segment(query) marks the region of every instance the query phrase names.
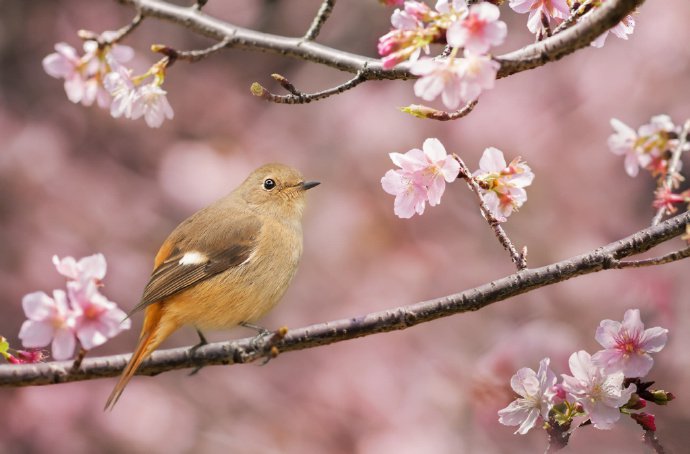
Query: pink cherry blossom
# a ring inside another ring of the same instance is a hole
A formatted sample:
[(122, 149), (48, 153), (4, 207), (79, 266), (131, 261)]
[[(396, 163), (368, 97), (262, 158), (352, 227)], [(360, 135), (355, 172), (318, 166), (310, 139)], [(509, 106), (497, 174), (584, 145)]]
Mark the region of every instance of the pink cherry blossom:
[(622, 372), (626, 378), (643, 377), (652, 369), (653, 360), (650, 354), (661, 351), (666, 344), (668, 330), (660, 327), (645, 329), (640, 317), (639, 309), (630, 309), (625, 312), (623, 323), (611, 320), (603, 320), (596, 331), (595, 338), (604, 349), (594, 354), (592, 358), (594, 362), (600, 366), (607, 372)]
[(409, 72), (422, 77), (415, 83), (414, 90), (416, 95), (427, 101), (432, 101), (440, 95), (445, 106), (449, 109), (456, 109), (461, 104), (465, 104), (475, 100), (483, 90), (493, 88), (497, 71), (500, 65), (489, 57), (466, 54), (464, 58), (450, 58), (438, 60), (432, 59), (422, 59), (412, 65)]
[(91, 281), (98, 283), (104, 278), (107, 270), (107, 264), (104, 255), (99, 253), (82, 258), (77, 262), (71, 255), (61, 259), (56, 255), (53, 256), (52, 261), (58, 272), (72, 280), (84, 283)]
[(529, 30), (535, 34), (543, 30), (542, 16), (545, 16), (549, 21), (563, 19), (567, 18), (570, 13), (570, 9), (566, 0), (510, 0), (509, 7), (519, 14), (529, 13), (527, 25)]
[(88, 350), (104, 344), (107, 340), (119, 334), (122, 330), (129, 329), (132, 322), (126, 318), (126, 314), (99, 292), (97, 287), (93, 280), (83, 284), (76, 282), (69, 282), (67, 286), (69, 298), (73, 307), (78, 310), (75, 320), (75, 329), (76, 335), (83, 347)]
[(627, 174), (632, 177), (636, 177), (639, 172), (639, 167), (644, 167), (652, 161), (649, 155), (642, 153), (638, 146), (638, 136), (636, 132), (618, 119), (612, 118), (610, 123), (615, 132), (608, 140), (608, 144), (611, 151), (615, 154), (624, 156), (624, 166)]
[(427, 101), (431, 101), (441, 95), (443, 104), (449, 109), (456, 109), (462, 101), (461, 93), (462, 86), (461, 68), (458, 59), (447, 59), (441, 60), (423, 59), (414, 63), (410, 68), (410, 72), (421, 77), (415, 82), (414, 89), (415, 95)]
[(447, 15), (452, 15), (455, 20), (459, 16), (464, 16), (467, 11), (467, 4), (466, 0), (438, 0), (435, 6), (435, 8), (439, 13)]
[(443, 145), (438, 139), (430, 138), (425, 140), (422, 150), (413, 149), (404, 154), (398, 153), (390, 153), (390, 159), (401, 169), (388, 171), (381, 180), (384, 191), (395, 196), (394, 211), (396, 215), (402, 218), (409, 218), (415, 214), (423, 214), (426, 201), (432, 206), (439, 204), (447, 183), (453, 182), (457, 177), (460, 168), (459, 164), (453, 157), (448, 155)]
[(656, 431), (655, 416), (652, 414), (641, 412), (639, 413), (630, 413), (631, 418), (637, 422), (645, 430), (652, 431)]
[(78, 312), (69, 307), (66, 294), (61, 290), (55, 290), (52, 298), (43, 292), (35, 292), (24, 296), (22, 303), (25, 314), (28, 319), (22, 324), (19, 335), (23, 345), (28, 348), (35, 348), (44, 347), (52, 343), (52, 356), (57, 360), (64, 360), (70, 358), (73, 354), (76, 344), (74, 329)]
[(593, 362), (590, 354), (585, 351), (579, 351), (572, 354), (569, 359), (570, 370), (573, 375), (562, 375), (564, 388), (575, 402), (581, 405), (594, 426), (599, 429), (610, 429), (614, 423), (618, 421), (620, 417), (619, 408), (627, 403), (636, 388), (635, 384), (629, 384), (627, 388), (623, 388), (624, 374), (620, 372), (609, 374)]
[(522, 206), (527, 199), (526, 187), (532, 184), (534, 176), (529, 166), (523, 162), (517, 157), (507, 165), (502, 152), (496, 148), (490, 147), (485, 150), (479, 164), (479, 170), (475, 171), (473, 176), (482, 183), (482, 197), (492, 215), (501, 222), (505, 222), (510, 215)]
[(51, 76), (65, 80), (64, 87), (69, 100), (73, 102), (89, 106), (96, 102), (102, 108), (110, 106), (110, 96), (103, 86), (103, 79), (110, 70), (107, 58), (121, 62), (125, 62), (132, 58), (133, 52), (131, 48), (119, 45), (101, 46), (95, 41), (88, 40), (83, 43), (84, 55), (80, 56), (74, 48), (65, 43), (59, 43), (55, 45), (56, 52), (45, 57), (42, 62), (44, 70)]
[(553, 404), (554, 390), (557, 379), (554, 373), (549, 367), (550, 358), (545, 358), (540, 361), (539, 370), (535, 373), (531, 368), (521, 368), (511, 379), (511, 387), (520, 396), (507, 407), (498, 412), (500, 424), (512, 426), (519, 425), (518, 430), (514, 433), (526, 434), (536, 423), (540, 416), (544, 419), (548, 419), (548, 414)]
[(487, 56), (469, 54), (465, 52), (464, 57), (459, 60), (462, 83), (460, 89), (460, 95), (464, 102), (468, 103), (477, 99), (482, 91), (493, 88), (495, 83), (497, 72), (500, 67), (498, 62)]
[(381, 181), (383, 189), (388, 193), (396, 196), (394, 203), (394, 213), (401, 218), (410, 218), (416, 213), (420, 215), (423, 214), (427, 197), (427, 190), (425, 186), (415, 178), (416, 174), (403, 171), (404, 170), (388, 170)]
[(604, 46), (607, 37), (610, 32), (617, 36), (618, 38), (622, 39), (627, 40), (629, 35), (631, 35), (634, 31), (635, 21), (632, 15), (628, 15), (620, 22), (615, 26), (601, 35), (590, 44), (594, 47), (600, 48)]
[(153, 128), (157, 128), (161, 126), (165, 119), (173, 119), (174, 112), (166, 97), (167, 92), (160, 87), (155, 80), (153, 83), (140, 87), (135, 98), (132, 102), (131, 115), (131, 119), (137, 119), (143, 116), (148, 126)]
[(470, 7), (468, 15), (464, 19), (453, 22), (447, 31), (447, 40), (448, 44), (454, 47), (464, 47), (467, 52), (474, 54), (483, 54), (488, 52), (491, 46), (496, 46), (502, 44), (507, 34), (507, 27), (505, 22), (498, 20), (500, 15), (500, 11), (498, 7), (490, 3), (483, 2)]
[(134, 101), (138, 95), (136, 87), (131, 77), (131, 70), (121, 65), (113, 65), (114, 71), (106, 75), (104, 82), (104, 86), (113, 98), (110, 107), (111, 116), (115, 118), (122, 116), (126, 118), (131, 118), (132, 112), (132, 106)]

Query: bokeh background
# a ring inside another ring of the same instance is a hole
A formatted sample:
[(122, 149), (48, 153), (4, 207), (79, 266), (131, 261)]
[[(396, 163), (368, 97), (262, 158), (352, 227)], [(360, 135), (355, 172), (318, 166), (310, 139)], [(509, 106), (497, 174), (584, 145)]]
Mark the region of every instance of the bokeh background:
[[(294, 327), (371, 312), (457, 292), (512, 273), (512, 264), (479, 214), (472, 196), (461, 182), (448, 186), (442, 204), (409, 221), (393, 216), (393, 198), (381, 190), (380, 178), (392, 165), (386, 154), (421, 146), (426, 137), (437, 137), (475, 169), (484, 147), (497, 146), (510, 158), (521, 155), (537, 174), (526, 205), (505, 226), (515, 243), (529, 246), (529, 265), (536, 267), (593, 249), (645, 227), (651, 221), (653, 181), (645, 173), (632, 180), (624, 173), (622, 160), (608, 151), (609, 119), (614, 116), (637, 128), (655, 114), (668, 112), (678, 124), (689, 117), (690, 69), (690, 4), (683, 0), (649, 1), (640, 9), (635, 33), (627, 43), (611, 36), (603, 49), (586, 49), (553, 64), (500, 80), (469, 117), (450, 123), (423, 121), (400, 113), (395, 107), (415, 103), (411, 81), (369, 82), (345, 94), (304, 106), (275, 105), (250, 96), (249, 87), (256, 80), (279, 93), (269, 74), (281, 73), (306, 92), (324, 89), (351, 77), (335, 70), (268, 54), (228, 51), (194, 64), (179, 62), (169, 72), (165, 84), (176, 118), (155, 131), (142, 122), (111, 118), (107, 111), (74, 105), (67, 100), (60, 82), (44, 74), (40, 61), (61, 40), (79, 48), (77, 29), (117, 29), (133, 17), (133, 10), (112, 1), (0, 1), (0, 309), (0, 331), (15, 347), (22, 320), (21, 297), (28, 292), (62, 287), (64, 282), (51, 265), (51, 256), (106, 254), (109, 268), (104, 293), (127, 310), (137, 303), (159, 244), (179, 221), (234, 188), (253, 168), (270, 161), (288, 162), (324, 184), (310, 193), (305, 220), (305, 251), (299, 273), (281, 304), (261, 324)], [(655, 407), (661, 440), (676, 453), (688, 449), (690, 420), (689, 281), (687, 261), (654, 268), (599, 273), (531, 292), (473, 313), (454, 316), (406, 330), (280, 356), (265, 366), (208, 367), (192, 378), (184, 370), (134, 379), (112, 414), (101, 412), (114, 378), (63, 385), (0, 390), (0, 452), (7, 453), (498, 453), (543, 452), (546, 436), (539, 430), (522, 437), (497, 422), (496, 411), (511, 402), (510, 377), (521, 366), (536, 368), (541, 357), (550, 356), (556, 373), (567, 373), (567, 356), (578, 349), (598, 350), (593, 334), (601, 318), (620, 320), (626, 308), (640, 308), (646, 325), (670, 328), (669, 345), (658, 355), (650, 378), (679, 397), (668, 407)], [(319, 1), (210, 1), (206, 11), (232, 23), (294, 37), (305, 33)], [(318, 42), (375, 57), (377, 37), (388, 31), (390, 11), (372, 0), (338, 3)], [(177, 26), (149, 19), (124, 42), (137, 50), (136, 68), (141, 72), (157, 58), (147, 48), (155, 42), (183, 49), (203, 48), (211, 43)], [(640, 429), (626, 418), (609, 431), (581, 430), (564, 452), (643, 452)], [(498, 53), (530, 43), (526, 19), (502, 7), (510, 36)], [(105, 355), (132, 351), (142, 319), (138, 314), (131, 329), (90, 354)], [(194, 330), (186, 328), (166, 342), (169, 347), (196, 344)], [(213, 341), (250, 336), (249, 330), (209, 334)]]

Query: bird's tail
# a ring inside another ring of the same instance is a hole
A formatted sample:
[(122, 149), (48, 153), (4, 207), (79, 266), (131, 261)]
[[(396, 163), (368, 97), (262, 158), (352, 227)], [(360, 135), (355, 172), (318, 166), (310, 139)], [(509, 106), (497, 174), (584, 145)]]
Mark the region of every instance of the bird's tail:
[(152, 305), (147, 308), (141, 333), (137, 347), (120, 377), (118, 382), (106, 402), (104, 410), (112, 410), (124, 390), (124, 389), (143, 361), (150, 356), (153, 351), (174, 331), (179, 327), (176, 323), (165, 320), (162, 322), (164, 311), (162, 304), (158, 303)]

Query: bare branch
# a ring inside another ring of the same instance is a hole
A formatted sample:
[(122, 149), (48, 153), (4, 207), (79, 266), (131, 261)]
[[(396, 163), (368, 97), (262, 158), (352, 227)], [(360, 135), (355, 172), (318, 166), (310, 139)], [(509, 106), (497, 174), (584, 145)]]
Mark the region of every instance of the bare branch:
[[(153, 375), (170, 370), (208, 365), (247, 363), (275, 353), (300, 350), (379, 333), (405, 329), (418, 324), (460, 313), (478, 310), (491, 304), (535, 289), (567, 280), (579, 276), (612, 268), (616, 261), (644, 252), (659, 244), (683, 234), (686, 226), (690, 221), (689, 211), (610, 244), (581, 255), (535, 269), (524, 269), (514, 274), (459, 293), (410, 305), (350, 318), (321, 323), (290, 331), (267, 352), (265, 344), (259, 345), (250, 339), (208, 344), (191, 351), (188, 347), (157, 351), (142, 365), (138, 375)], [(51, 384), (117, 376), (125, 366), (130, 354), (85, 359), (78, 371), (71, 372), (72, 362), (68, 361), (35, 364), (13, 365), (0, 365), (0, 386), (22, 386)]]
[(100, 47), (111, 45), (119, 42), (136, 29), (141, 23), (143, 19), (143, 15), (139, 12), (128, 25), (124, 26), (113, 33), (111, 32), (99, 34), (86, 30), (80, 30), (76, 33), (81, 39), (97, 41)]
[(690, 257), (690, 247), (667, 254), (663, 256), (654, 258), (632, 261), (617, 261), (613, 263), (613, 267), (617, 269), (632, 268), (636, 268), (650, 266), (654, 266), (669, 263)]
[[(228, 48), (275, 53), (331, 67), (339, 70), (356, 74), (362, 70), (364, 79), (369, 80), (412, 79), (417, 77), (409, 72), (410, 63), (403, 63), (390, 70), (384, 70), (380, 60), (342, 51), (300, 38), (293, 38), (264, 33), (239, 27), (212, 17), (195, 9), (178, 6), (159, 0), (117, 0), (121, 3), (135, 6), (144, 17), (158, 18), (177, 24), (197, 33), (221, 41), (229, 38)], [(515, 73), (538, 67), (561, 58), (581, 48), (586, 47), (602, 33), (614, 26), (645, 1), (643, 0), (612, 0), (607, 2), (567, 30), (544, 40), (513, 52), (496, 57), (501, 66), (497, 77), (505, 77)]]
[(319, 9), (316, 16), (313, 21), (309, 29), (306, 33), (303, 38), (304, 40), (309, 41), (313, 40), (317, 37), (320, 32), (322, 27), (326, 21), (329, 17), (335, 4), (336, 0), (324, 0)]
[(513, 262), (519, 271), (527, 268), (526, 256), (519, 253), (512, 243), (497, 219), (493, 215), (487, 206), (481, 194), (480, 186), (472, 176), (471, 172), (462, 159), (458, 156), (454, 154), (454, 158), (460, 163), (460, 176), (465, 179), (468, 186), (477, 198), (482, 214), (494, 232), (500, 243), (509, 253)]

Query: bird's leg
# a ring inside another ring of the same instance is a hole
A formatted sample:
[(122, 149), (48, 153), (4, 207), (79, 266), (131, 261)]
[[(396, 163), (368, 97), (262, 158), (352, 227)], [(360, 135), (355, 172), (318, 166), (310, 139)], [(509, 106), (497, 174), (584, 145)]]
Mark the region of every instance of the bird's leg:
[[(203, 346), (208, 344), (208, 342), (201, 330), (200, 331), (197, 327), (196, 330), (199, 337), (199, 343), (190, 348), (190, 354), (193, 355), (196, 351), (199, 348)], [(196, 366), (189, 374), (189, 376), (195, 375), (197, 373), (204, 367), (202, 366)]]
[(196, 327), (196, 331), (199, 337), (199, 343), (192, 347), (193, 352), (194, 351), (200, 347), (208, 344), (208, 342), (204, 335), (202, 331), (197, 328)]

